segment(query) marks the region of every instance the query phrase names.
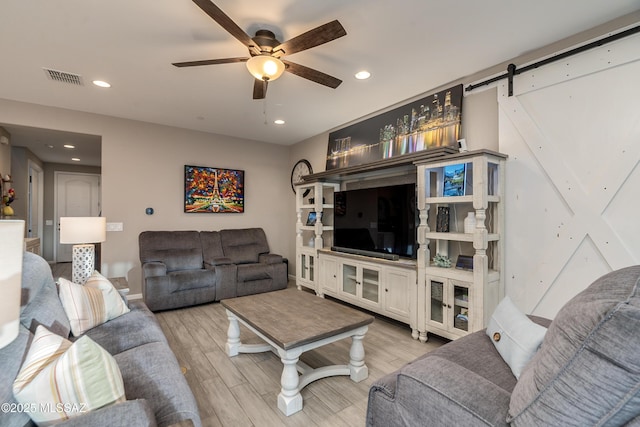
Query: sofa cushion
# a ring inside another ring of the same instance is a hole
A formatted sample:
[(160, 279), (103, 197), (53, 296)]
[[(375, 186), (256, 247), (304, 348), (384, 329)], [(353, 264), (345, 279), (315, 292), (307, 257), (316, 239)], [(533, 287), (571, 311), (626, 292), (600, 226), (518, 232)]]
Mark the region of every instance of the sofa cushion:
[(249, 228), (245, 229), (227, 229), (219, 231), (224, 255), (229, 258), (235, 263), (239, 264), (243, 263), (258, 262), (258, 258), (260, 254), (269, 252), (269, 248), (264, 230), (260, 228)]
[(135, 347), (152, 342), (160, 342), (167, 343), (166, 338), (161, 329), (155, 317), (142, 301), (133, 301), (129, 303), (130, 312), (109, 321), (97, 327), (88, 330), (85, 335), (90, 337), (97, 343), (111, 354), (114, 355)]
[(513, 392), (510, 404), (508, 420), (515, 426), (526, 425), (624, 425), (640, 413), (640, 311), (640, 265), (615, 271), (600, 278), (564, 306), (549, 327), (541, 348), (524, 370)]
[(214, 260), (224, 258), (224, 253), (222, 247), (221, 237), (219, 231), (200, 231), (200, 237), (202, 246), (203, 258), (205, 263), (214, 264)]
[(60, 301), (55, 283), (53, 279), (50, 266), (41, 256), (25, 251), (23, 260), (21, 310), (20, 323), (34, 334), (38, 325), (42, 325), (54, 332), (66, 337), (70, 332), (70, 324)]
[(250, 281), (260, 280), (267, 279), (272, 279), (271, 274), (272, 269), (269, 265), (263, 264), (247, 264), (245, 265), (238, 265), (237, 272), (237, 279), (238, 283)]
[(93, 327), (100, 325), (123, 314), (128, 313), (129, 309), (116, 289), (111, 282), (96, 271), (87, 279), (84, 285), (79, 285), (63, 278), (58, 279), (60, 290), (60, 299), (70, 323), (73, 335), (77, 337)]
[[(27, 352), (28, 346), (34, 335), (22, 325), (20, 325), (18, 337), (6, 346), (0, 349), (0, 359), (1, 363), (0, 376), (0, 402), (11, 405), (17, 404), (12, 389), (12, 385), (20, 369), (23, 360)], [(28, 425), (30, 421), (28, 413), (21, 411), (0, 411), (0, 426), (5, 427), (23, 427)]]
[(199, 269), (195, 269), (193, 270), (172, 271), (168, 275), (171, 279), (172, 287), (177, 291), (209, 287), (215, 286), (216, 280), (215, 270)]
[(189, 249), (178, 249), (168, 250), (163, 256), (163, 260), (166, 266), (168, 272), (195, 269), (201, 269), (203, 265), (202, 253), (200, 248), (193, 248)]
[(52, 424), (116, 402), (125, 401), (123, 380), (115, 359), (88, 337), (83, 337), (72, 344), (64, 338), (49, 331), (44, 326), (38, 326), (33, 340), (21, 369), (14, 383), (13, 390), (17, 401), (26, 405), (38, 404), (29, 414), (32, 420), (40, 426)]
[(202, 250), (200, 238), (200, 233), (197, 231), (146, 231), (139, 234), (139, 245), (140, 259), (143, 264), (149, 262), (161, 262), (167, 264), (167, 271), (172, 271), (190, 269), (199, 269), (203, 267)]
[(160, 343), (149, 343), (123, 352), (115, 356), (123, 376), (126, 394), (128, 399), (146, 399), (152, 407), (158, 426), (167, 426), (185, 419), (192, 419), (195, 426), (200, 426), (200, 420), (197, 405), (192, 393), (182, 373), (174, 355), (166, 344)]
[(531, 320), (515, 306), (509, 297), (505, 297), (498, 305), (489, 321), (486, 332), (502, 358), (509, 366), (515, 377), (519, 378), (522, 370), (537, 351), (546, 333), (547, 329), (535, 323)]
[(233, 263), (238, 264), (257, 263), (260, 255), (259, 250), (260, 250), (260, 246), (256, 244), (243, 244), (245, 245), (229, 246), (225, 248), (225, 254)]

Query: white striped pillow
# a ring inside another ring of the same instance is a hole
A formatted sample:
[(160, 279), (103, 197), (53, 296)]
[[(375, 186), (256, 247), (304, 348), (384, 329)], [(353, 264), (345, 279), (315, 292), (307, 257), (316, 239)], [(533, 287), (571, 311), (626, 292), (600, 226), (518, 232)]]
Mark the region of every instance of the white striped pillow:
[(58, 278), (59, 294), (64, 309), (70, 322), (71, 330), (74, 336), (79, 336), (90, 329), (106, 322), (130, 311), (120, 295), (111, 282), (95, 270), (92, 275), (88, 278), (84, 285), (79, 285), (63, 278)]
[(117, 363), (111, 355), (87, 336), (82, 337), (73, 343), (52, 333), (42, 326), (38, 326), (33, 340), (23, 364), (13, 385), (13, 392), (17, 402), (28, 406), (30, 410), (29, 415), (38, 426), (47, 426), (117, 402), (125, 401), (124, 385)]

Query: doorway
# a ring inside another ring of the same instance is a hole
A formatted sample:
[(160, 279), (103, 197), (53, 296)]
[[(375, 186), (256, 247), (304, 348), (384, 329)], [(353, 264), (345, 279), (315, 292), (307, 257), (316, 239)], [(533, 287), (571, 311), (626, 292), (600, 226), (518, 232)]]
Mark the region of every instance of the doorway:
[(42, 222), (44, 206), (44, 194), (43, 187), (44, 183), (43, 178), (43, 169), (36, 163), (30, 160), (28, 162), (28, 197), (27, 220), (27, 232), (26, 237), (38, 237), (42, 238), (43, 232), (43, 224)]
[(54, 176), (55, 184), (55, 218), (56, 230), (54, 234), (55, 244), (54, 242), (55, 253), (54, 255), (56, 262), (71, 262), (72, 258), (72, 246), (67, 244), (59, 244), (60, 234), (59, 217), (84, 217), (99, 216), (101, 212), (101, 195), (100, 186), (101, 176), (98, 174), (78, 173), (57, 171)]

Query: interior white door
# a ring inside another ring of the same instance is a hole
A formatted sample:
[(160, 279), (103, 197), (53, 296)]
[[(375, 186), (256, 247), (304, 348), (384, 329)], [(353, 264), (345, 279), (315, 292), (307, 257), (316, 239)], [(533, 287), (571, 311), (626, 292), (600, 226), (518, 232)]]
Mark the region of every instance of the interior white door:
[(79, 217), (100, 216), (101, 210), (100, 175), (94, 174), (75, 173), (65, 172), (56, 172), (55, 176), (56, 188), (55, 198), (56, 200), (56, 224), (57, 224), (55, 236), (56, 248), (56, 262), (70, 262), (72, 258), (72, 245), (64, 244), (59, 244), (59, 217)]

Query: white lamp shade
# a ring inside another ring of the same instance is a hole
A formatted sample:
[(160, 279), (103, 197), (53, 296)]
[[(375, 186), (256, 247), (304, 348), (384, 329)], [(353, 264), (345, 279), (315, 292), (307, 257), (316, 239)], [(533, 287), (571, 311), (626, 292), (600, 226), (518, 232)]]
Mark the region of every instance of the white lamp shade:
[(285, 70), (285, 64), (277, 58), (267, 55), (257, 55), (259, 56), (254, 56), (248, 60), (246, 64), (249, 71), (256, 79), (272, 81), (280, 77)]
[(60, 217), (60, 244), (74, 244), (93, 243), (104, 242), (106, 239), (106, 217)]
[(21, 220), (0, 220), (0, 235), (2, 236), (0, 248), (0, 349), (11, 343), (18, 336), (19, 328), (22, 269), (24, 249), (24, 231), (25, 223)]

